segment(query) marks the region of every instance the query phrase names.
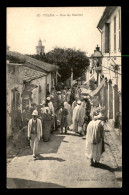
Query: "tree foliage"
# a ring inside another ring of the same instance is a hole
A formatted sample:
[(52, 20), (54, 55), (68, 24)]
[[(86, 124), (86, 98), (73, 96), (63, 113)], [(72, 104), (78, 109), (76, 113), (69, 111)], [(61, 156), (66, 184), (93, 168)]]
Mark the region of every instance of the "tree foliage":
[(89, 60), (85, 53), (85, 52), (79, 50), (75, 50), (70, 48), (60, 48), (56, 47), (51, 51), (47, 53), (43, 56), (34, 55), (31, 57), (34, 57), (39, 60), (45, 61), (45, 62), (57, 65), (60, 67), (59, 73), (61, 74), (61, 78), (62, 82), (63, 82), (68, 79), (71, 75), (71, 69), (73, 69), (73, 71), (74, 79), (78, 79), (77, 78), (82, 76), (82, 75), (86, 70), (89, 65)]
[(85, 53), (79, 50), (74, 50), (70, 48), (66, 49), (62, 48), (55, 48), (55, 49), (49, 52), (45, 55), (46, 61), (46, 62), (58, 65), (60, 67), (60, 71), (59, 71), (61, 75), (62, 81), (64, 81), (70, 77), (71, 75), (71, 69), (73, 69), (73, 71), (74, 79), (75, 79), (81, 76), (84, 71), (86, 71), (86, 70), (89, 65), (89, 60)]

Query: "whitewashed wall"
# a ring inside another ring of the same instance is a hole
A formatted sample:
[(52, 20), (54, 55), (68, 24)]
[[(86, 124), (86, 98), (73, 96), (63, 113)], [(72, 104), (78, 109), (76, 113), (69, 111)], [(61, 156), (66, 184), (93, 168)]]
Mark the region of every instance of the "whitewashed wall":
[(33, 89), (32, 94), (33, 102), (37, 104), (40, 104), (42, 102), (39, 102), (39, 86), (41, 86), (41, 101), (45, 100), (46, 96), (46, 76), (44, 76), (42, 77), (31, 81), (31, 84), (34, 84), (38, 86), (37, 88)]

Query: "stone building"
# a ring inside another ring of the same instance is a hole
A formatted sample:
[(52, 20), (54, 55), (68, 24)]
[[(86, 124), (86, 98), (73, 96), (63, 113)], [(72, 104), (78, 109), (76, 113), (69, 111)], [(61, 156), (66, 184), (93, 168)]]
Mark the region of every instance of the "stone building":
[(31, 105), (31, 103), (36, 103), (38, 106), (41, 102), (41, 101), (46, 99), (46, 95), (47, 89), (51, 92), (51, 88), (58, 82), (58, 66), (53, 65), (46, 63), (40, 61), (19, 53), (10, 51), (7, 50), (7, 60), (6, 64), (7, 68), (6, 70), (7, 80), (6, 84), (7, 88), (6, 92), (7, 92), (6, 98), (7, 102), (7, 137), (11, 136), (12, 132), (14, 133), (16, 131), (22, 127), (23, 118), (23, 114), (24, 110), (28, 111), (28, 109)]
[(99, 101), (101, 106), (105, 106), (106, 110), (106, 113), (110, 123), (112, 124), (113, 128), (121, 129), (122, 123), (122, 111), (121, 88), (121, 7), (116, 6), (112, 7), (113, 6), (109, 6), (105, 8), (105, 9), (102, 16), (99, 21), (97, 27), (101, 34), (101, 50), (100, 52), (100, 47), (97, 46), (90, 58), (90, 65), (86, 74), (87, 82), (86, 80), (85, 85), (86, 83), (92, 88), (92, 92), (89, 94), (93, 97), (98, 96)]
[[(97, 27), (101, 34), (101, 48), (103, 57), (102, 58), (102, 75), (106, 78), (107, 96), (105, 95), (107, 98), (107, 111), (108, 117), (109, 119), (113, 119), (114, 125), (114, 127), (119, 128), (121, 128), (122, 103), (121, 100), (121, 65), (122, 67), (121, 60), (121, 7), (117, 6), (109, 6), (107, 7), (106, 7), (100, 20), (97, 26)], [(104, 92), (101, 93), (105, 94)]]
[[(6, 69), (7, 73), (6, 71), (7, 78), (6, 83), (6, 111), (7, 117), (6, 115), (7, 123), (7, 137), (11, 136), (12, 131), (17, 130), (18, 126), (20, 129), (21, 117), (18, 116), (21, 114), (22, 108), (22, 102), (20, 97), (23, 90), (23, 75), (24, 77), (23, 69), (23, 65), (18, 63), (9, 63), (9, 61), (7, 61)], [(20, 122), (19, 120), (20, 118)]]

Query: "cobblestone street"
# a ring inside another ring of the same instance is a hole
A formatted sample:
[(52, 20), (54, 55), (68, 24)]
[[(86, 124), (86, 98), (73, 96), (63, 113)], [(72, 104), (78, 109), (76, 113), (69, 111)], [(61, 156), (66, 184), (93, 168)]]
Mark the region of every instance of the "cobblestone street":
[(34, 161), (32, 157), (32, 153), (31, 149), (22, 149), (17, 156), (8, 162), (7, 167), (7, 187), (10, 188), (118, 188), (122, 187), (122, 167), (121, 150), (121, 144), (114, 130), (105, 130), (105, 151), (102, 156), (99, 167), (91, 167), (89, 164), (89, 160), (85, 158), (85, 136), (82, 137), (74, 134), (74, 132), (70, 131), (66, 134), (60, 135), (58, 131), (55, 131), (51, 138), (50, 142), (40, 142), (40, 153), (42, 157), (41, 160)]

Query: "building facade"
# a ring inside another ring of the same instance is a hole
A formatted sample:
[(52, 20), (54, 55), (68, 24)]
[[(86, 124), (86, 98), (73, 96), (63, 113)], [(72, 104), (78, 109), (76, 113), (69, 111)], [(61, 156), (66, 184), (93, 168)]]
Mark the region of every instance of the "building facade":
[(49, 92), (51, 92), (52, 83), (55, 84), (58, 82), (58, 77), (57, 77), (53, 75), (57, 75), (58, 69), (58, 67), (53, 65), (42, 62), (16, 52), (8, 51), (7, 52), (7, 63), (6, 61), (7, 70), (6, 74), (7, 76), (7, 80), (6, 84), (7, 88), (6, 94), (7, 93), (6, 97), (7, 107), (7, 137), (11, 137), (10, 136), (21, 128), (23, 124), (24, 118), (28, 117), (23, 115), (26, 114), (30, 107), (31, 107), (31, 103), (34, 103), (38, 105), (44, 100), (46, 99), (47, 91), (47, 83), (49, 86)]
[(106, 78), (113, 80), (112, 81), (114, 85), (115, 83), (118, 87), (118, 90), (121, 91), (121, 49), (121, 7), (107, 7), (104, 12), (103, 15), (100, 20), (97, 27), (98, 29), (101, 33), (101, 49), (103, 56), (103, 72)]
[(86, 74), (86, 80), (85, 84), (88, 84), (90, 88), (92, 91), (90, 95), (93, 97), (98, 95), (99, 101), (101, 106), (105, 106), (108, 119), (111, 124), (113, 128), (117, 128), (121, 130), (122, 122), (122, 108), (121, 85), (121, 65), (122, 67), (121, 60), (121, 7), (117, 6), (109, 6), (105, 8), (105, 9), (102, 16), (99, 21), (97, 27), (101, 34), (101, 51), (99, 46), (97, 46), (90, 58), (90, 65)]
[(122, 67), (121, 60), (121, 7), (117, 6), (110, 6), (105, 8), (104, 12), (97, 26), (97, 27), (101, 34), (101, 49), (103, 57), (102, 58), (102, 73), (107, 80), (107, 114), (109, 119), (113, 119), (114, 125), (117, 128), (121, 126), (122, 120), (121, 122), (122, 112), (121, 83), (121, 65)]
[(23, 68), (23, 64), (13, 63), (10, 64), (8, 60), (7, 62), (6, 71), (7, 78), (6, 76), (6, 106), (7, 128), (7, 137), (10, 137), (12, 132), (13, 131), (17, 130), (20, 126), (21, 121), (19, 120), (22, 118), (18, 116), (22, 113), (22, 101), (21, 96), (23, 89), (23, 75), (24, 77)]

